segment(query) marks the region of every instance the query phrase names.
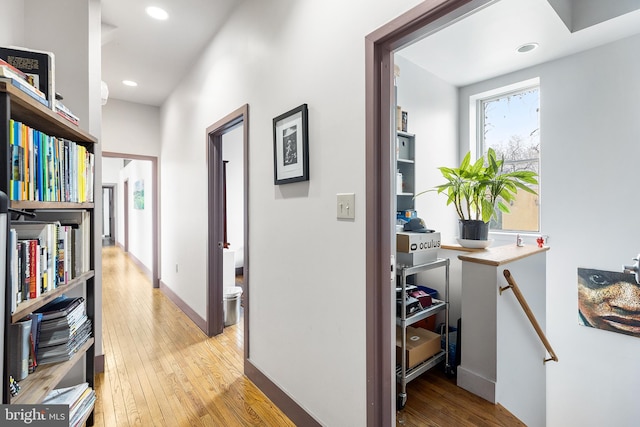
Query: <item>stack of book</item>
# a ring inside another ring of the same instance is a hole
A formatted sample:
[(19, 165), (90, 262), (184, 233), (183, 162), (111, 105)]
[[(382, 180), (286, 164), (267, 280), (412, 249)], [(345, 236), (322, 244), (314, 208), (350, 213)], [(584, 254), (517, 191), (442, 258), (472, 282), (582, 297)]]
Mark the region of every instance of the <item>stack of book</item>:
[(67, 107), (59, 100), (56, 99), (54, 111), (55, 110), (57, 114), (69, 121), (75, 125), (79, 125), (79, 117), (77, 116)]
[[(21, 78), (25, 74), (25, 79), (16, 79), (12, 76), (6, 78), (11, 80), (11, 83), (20, 88), (21, 90), (48, 107), (54, 110), (55, 92), (55, 57), (53, 52), (43, 51), (22, 47), (4, 47), (0, 46), (0, 59), (9, 66), (13, 67), (12, 71), (18, 70)], [(37, 88), (37, 92), (33, 92), (31, 87)], [(26, 86), (21, 86), (23, 81), (27, 82)]]
[(37, 101), (48, 107), (50, 106), (45, 94), (32, 84), (32, 79), (26, 74), (10, 64), (6, 61), (0, 58), (0, 81), (4, 81), (16, 87)]
[(95, 391), (89, 387), (89, 383), (83, 383), (75, 386), (53, 390), (44, 400), (43, 404), (47, 405), (62, 404), (69, 406), (69, 426), (72, 427), (81, 425), (93, 408), (96, 398)]
[(71, 298), (62, 295), (36, 311), (42, 314), (36, 357), (38, 365), (68, 361), (86, 341), (91, 337), (92, 325), (86, 314), (86, 306), (84, 298), (80, 297)]

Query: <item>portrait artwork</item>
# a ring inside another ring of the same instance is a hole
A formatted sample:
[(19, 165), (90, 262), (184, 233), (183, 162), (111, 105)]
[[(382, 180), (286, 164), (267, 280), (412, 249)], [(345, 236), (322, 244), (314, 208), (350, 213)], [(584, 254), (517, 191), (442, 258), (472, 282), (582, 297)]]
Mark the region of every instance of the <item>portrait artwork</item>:
[(635, 275), (626, 273), (582, 268), (578, 268), (578, 315), (580, 324), (586, 326), (634, 336), (640, 337), (640, 286), (636, 281)]

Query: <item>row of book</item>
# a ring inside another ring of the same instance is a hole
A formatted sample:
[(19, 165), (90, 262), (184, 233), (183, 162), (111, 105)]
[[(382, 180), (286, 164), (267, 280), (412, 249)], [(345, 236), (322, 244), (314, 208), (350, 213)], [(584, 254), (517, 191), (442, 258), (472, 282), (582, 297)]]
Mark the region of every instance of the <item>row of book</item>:
[(38, 366), (70, 360), (87, 341), (92, 335), (92, 323), (86, 312), (86, 303), (83, 297), (69, 297), (62, 295), (30, 314), (23, 319), (10, 325), (9, 343), (12, 350), (9, 356), (9, 374), (19, 381), (23, 380), (30, 374), (36, 371)]
[(95, 156), (84, 146), (62, 138), (53, 137), (32, 128), (18, 121), (10, 119), (9, 134), (11, 150), (10, 200), (21, 200), (67, 202), (93, 202)]
[(53, 390), (44, 400), (42, 404), (51, 405), (69, 405), (69, 426), (72, 427), (80, 426), (82, 422), (88, 415), (95, 403), (96, 399), (95, 391), (86, 382), (77, 385)]
[(36, 298), (67, 283), (90, 269), (90, 221), (87, 212), (75, 212), (67, 218), (57, 222), (15, 221), (11, 223), (9, 245), (11, 288), (11, 313), (15, 312), (21, 302)]

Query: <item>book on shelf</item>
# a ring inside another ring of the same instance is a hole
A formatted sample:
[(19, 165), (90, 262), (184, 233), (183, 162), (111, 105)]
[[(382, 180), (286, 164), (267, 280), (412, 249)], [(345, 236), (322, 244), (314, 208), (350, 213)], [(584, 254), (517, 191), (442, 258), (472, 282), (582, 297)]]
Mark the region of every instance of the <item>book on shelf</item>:
[(36, 370), (38, 363), (37, 353), (38, 351), (41, 328), (42, 314), (38, 313), (31, 313), (23, 320), (32, 320), (30, 335), (31, 341), (31, 358), (30, 362), (29, 373), (30, 373)]
[(43, 404), (50, 405), (65, 405), (69, 406), (69, 426), (78, 426), (81, 421), (92, 409), (96, 399), (95, 392), (86, 382), (74, 386), (57, 389), (52, 390), (43, 401)]
[(43, 92), (48, 103), (49, 107), (53, 108), (55, 100), (55, 57), (52, 52), (30, 49), (30, 48), (10, 46), (12, 47), (0, 47), (0, 58), (33, 79), (33, 85)]
[(26, 299), (34, 299), (40, 297), (40, 286), (38, 286), (40, 279), (40, 252), (38, 248), (38, 241), (34, 239), (27, 240), (22, 240), (23, 250), (25, 257), (24, 269), (25, 273), (25, 281), (23, 286), (25, 290), (24, 297)]
[(25, 81), (30, 84), (30, 85), (35, 87), (34, 84), (33, 79), (29, 76), (20, 70), (16, 68), (1, 58), (0, 59), (0, 67), (5, 68), (6, 68), (15, 75), (19, 77), (20, 79)]
[(64, 295), (61, 295), (35, 311), (35, 312), (43, 314), (42, 322), (65, 317), (78, 306), (84, 303), (84, 297), (68, 297)]
[(11, 299), (10, 312), (14, 313), (18, 305), (22, 300), (22, 290), (20, 284), (20, 274), (19, 276), (20, 266), (18, 248), (17, 234), (14, 229), (10, 229), (9, 234), (8, 249), (8, 253), (10, 257), (9, 273), (11, 290)]
[(70, 109), (63, 104), (60, 100), (56, 99), (55, 103), (55, 107), (54, 109), (58, 115), (59, 115), (75, 125), (79, 125), (79, 117), (74, 114)]

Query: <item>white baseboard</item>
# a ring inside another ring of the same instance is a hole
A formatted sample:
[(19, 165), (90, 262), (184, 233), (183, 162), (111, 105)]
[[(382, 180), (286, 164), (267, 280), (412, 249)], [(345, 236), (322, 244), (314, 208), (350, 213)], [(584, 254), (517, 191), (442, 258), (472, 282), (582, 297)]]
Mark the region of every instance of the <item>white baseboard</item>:
[(495, 404), (496, 403), (496, 383), (473, 372), (466, 369), (462, 365), (457, 367), (457, 385), (462, 388)]

